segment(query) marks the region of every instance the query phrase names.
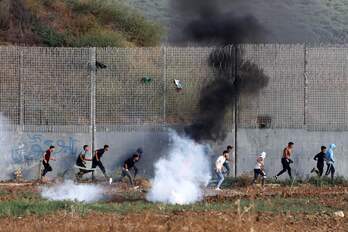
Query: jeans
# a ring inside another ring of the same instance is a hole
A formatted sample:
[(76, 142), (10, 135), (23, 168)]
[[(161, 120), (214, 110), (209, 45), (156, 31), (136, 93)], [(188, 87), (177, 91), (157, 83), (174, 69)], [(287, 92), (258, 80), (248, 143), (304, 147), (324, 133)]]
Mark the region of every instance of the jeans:
[(224, 177), (221, 170), (216, 170), (216, 173), (218, 181), (216, 188), (220, 188), (220, 187), (224, 180)]
[(225, 171), (226, 176), (229, 176), (230, 174), (230, 166), (229, 161), (225, 161), (223, 165), (223, 166), (226, 170), (226, 173)]
[(124, 170), (123, 168), (121, 175), (121, 176), (118, 181), (120, 181), (126, 176), (127, 176), (129, 180), (131, 185), (135, 185), (134, 184), (133, 178), (129, 170)]
[(48, 173), (46, 172), (51, 172), (52, 171), (52, 167), (49, 165), (50, 164), (43, 161), (42, 163), (43, 163), (44, 168), (42, 172), (42, 176), (44, 176)]
[(286, 172), (287, 171), (290, 178), (292, 178), (292, 176), (290, 164), (292, 161), (285, 158), (282, 158), (281, 161), (283, 168), (277, 175), (278, 176), (279, 176)]
[(327, 163), (327, 170), (325, 174), (327, 177), (331, 172), (331, 180), (335, 179), (334, 178), (335, 170), (334, 164), (332, 162), (328, 162), (330, 163)]

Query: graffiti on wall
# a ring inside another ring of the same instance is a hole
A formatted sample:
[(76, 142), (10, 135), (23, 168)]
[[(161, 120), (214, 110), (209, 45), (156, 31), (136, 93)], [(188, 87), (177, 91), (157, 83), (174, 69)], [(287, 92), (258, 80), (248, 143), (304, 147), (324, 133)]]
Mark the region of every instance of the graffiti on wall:
[(75, 156), (78, 150), (78, 139), (72, 136), (61, 137), (55, 138), (50, 138), (42, 134), (27, 134), (21, 142), (14, 147), (11, 152), (11, 156), (14, 163), (21, 164), (25, 164), (23, 165), (30, 166), (34, 162), (41, 159), (44, 151), (48, 149), (49, 146), (54, 145), (56, 148), (54, 155), (65, 156)]

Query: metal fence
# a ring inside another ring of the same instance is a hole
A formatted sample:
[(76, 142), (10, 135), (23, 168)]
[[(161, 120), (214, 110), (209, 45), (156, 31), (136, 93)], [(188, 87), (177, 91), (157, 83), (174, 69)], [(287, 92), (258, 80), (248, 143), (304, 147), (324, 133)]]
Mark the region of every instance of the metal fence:
[[(158, 126), (190, 123), (198, 112), (200, 91), (214, 76), (207, 62), (212, 48), (180, 48), (174, 47), (144, 48), (52, 48), (0, 47), (0, 111), (11, 120), (13, 124), (21, 126), (25, 130), (46, 130), (53, 127), (65, 132), (75, 131), (116, 130), (126, 125), (132, 130), (139, 125), (149, 124)], [(244, 128), (255, 128), (261, 125), (271, 128), (301, 128), (315, 131), (348, 130), (348, 47), (339, 45), (323, 46), (287, 45), (269, 44), (271, 45), (239, 45), (243, 52), (242, 58), (256, 63), (270, 78), (269, 84), (255, 96), (241, 93), (237, 110), (237, 126)], [(173, 79), (179, 79), (183, 85), (183, 91), (177, 91)], [(226, 119), (228, 125), (234, 124), (234, 116)], [(107, 66), (103, 69), (96, 65), (96, 61)]]

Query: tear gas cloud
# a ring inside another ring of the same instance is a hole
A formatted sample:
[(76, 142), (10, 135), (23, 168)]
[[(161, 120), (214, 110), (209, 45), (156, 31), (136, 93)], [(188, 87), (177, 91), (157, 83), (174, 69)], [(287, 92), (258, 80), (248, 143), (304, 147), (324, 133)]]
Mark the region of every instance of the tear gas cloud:
[(210, 147), (197, 143), (186, 137), (178, 135), (175, 131), (170, 131), (171, 144), (166, 156), (164, 156), (155, 163), (155, 176), (152, 181), (152, 187), (147, 196), (148, 201), (174, 204), (188, 204), (193, 203), (203, 198), (203, 189), (208, 183), (211, 177), (210, 172), (210, 164), (208, 159), (208, 155), (211, 151)]
[(84, 202), (90, 203), (95, 202), (102, 199), (104, 190), (101, 186), (96, 185), (84, 184), (76, 184), (70, 180), (66, 180), (65, 182), (57, 184), (47, 187), (43, 187), (41, 190), (41, 196), (46, 199), (58, 201), (65, 200)]
[(11, 124), (10, 126), (10, 122), (1, 112), (0, 115), (0, 155), (1, 159), (0, 166), (1, 171), (0, 174), (0, 180), (6, 180), (13, 179), (14, 175), (14, 173), (17, 167), (11, 156), (11, 146), (13, 145), (13, 141), (11, 141), (11, 137), (9, 131)]

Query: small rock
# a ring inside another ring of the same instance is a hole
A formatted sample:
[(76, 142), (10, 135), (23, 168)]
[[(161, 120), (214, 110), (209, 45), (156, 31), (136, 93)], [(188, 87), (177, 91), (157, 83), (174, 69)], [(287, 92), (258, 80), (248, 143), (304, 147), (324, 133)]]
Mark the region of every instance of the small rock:
[(336, 211), (334, 214), (334, 216), (343, 218), (345, 216), (343, 211)]

